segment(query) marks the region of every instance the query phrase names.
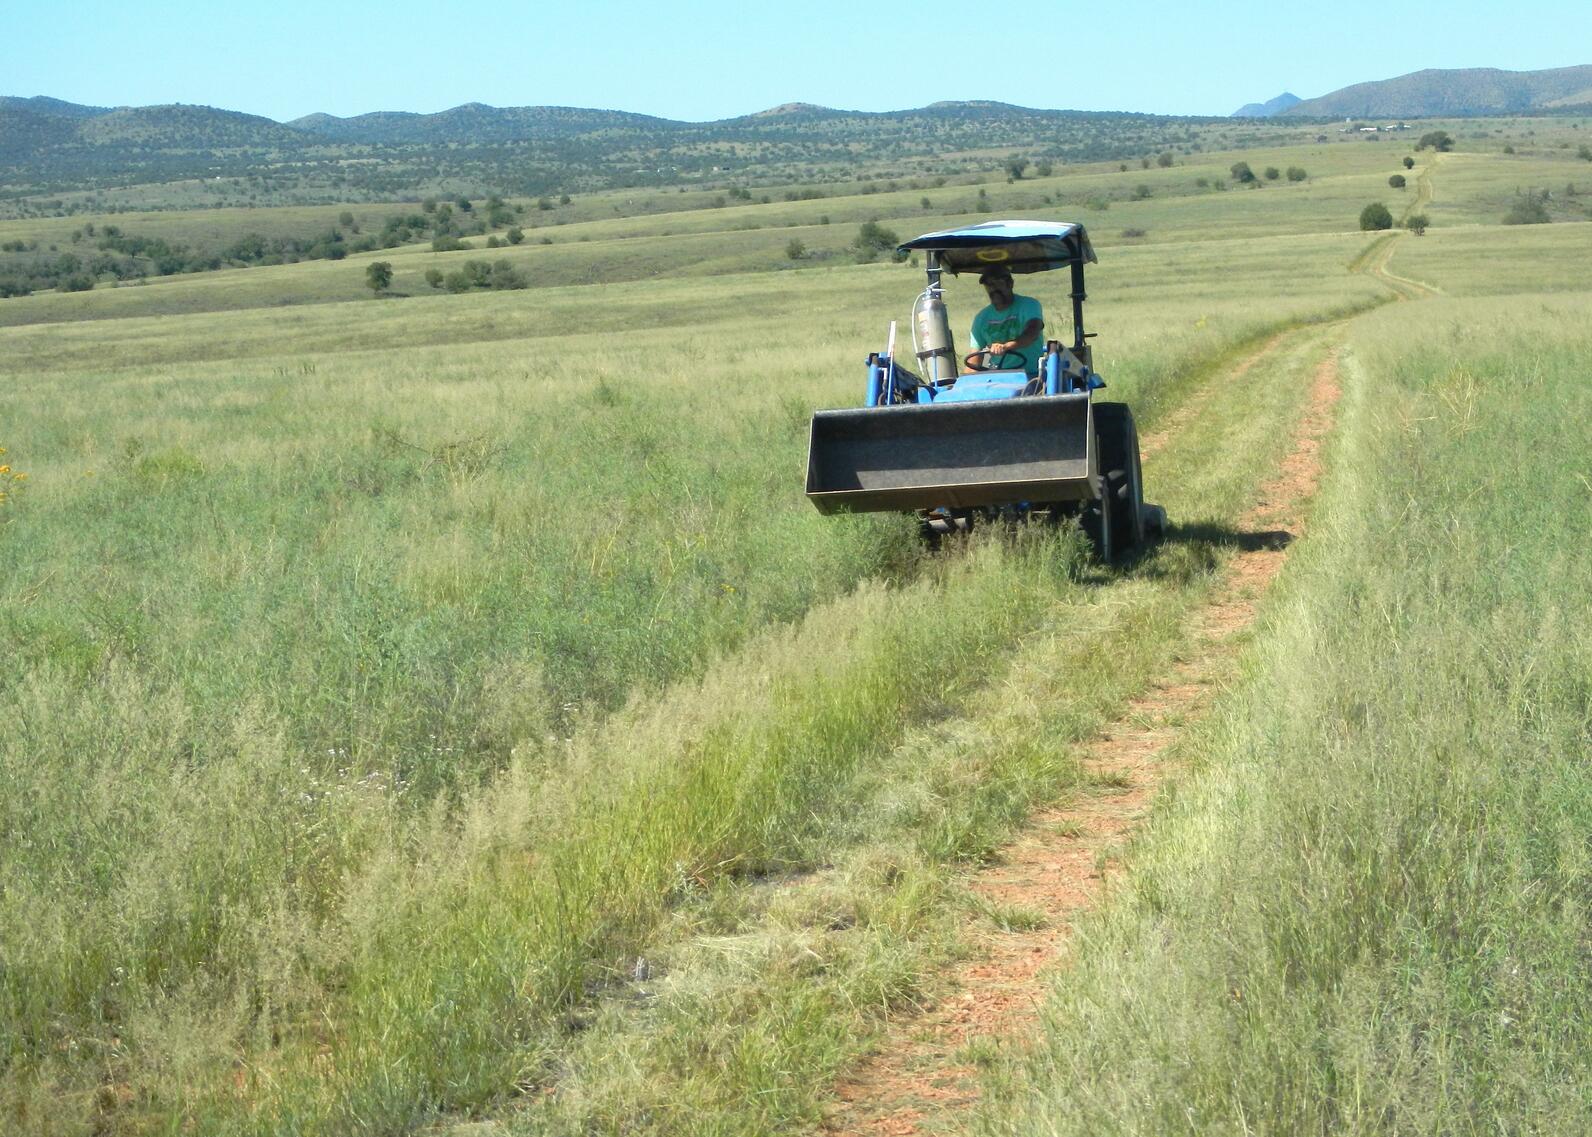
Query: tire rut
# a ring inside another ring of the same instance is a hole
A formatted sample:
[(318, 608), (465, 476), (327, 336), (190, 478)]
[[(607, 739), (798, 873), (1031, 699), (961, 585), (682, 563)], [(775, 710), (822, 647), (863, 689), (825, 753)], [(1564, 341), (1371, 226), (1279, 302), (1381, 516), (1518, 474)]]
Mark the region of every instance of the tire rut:
[[(1145, 821), (1159, 788), (1178, 767), (1171, 749), (1232, 674), (1239, 647), (1256, 618), (1261, 598), (1286, 559), (1288, 547), (1301, 532), (1322, 471), (1321, 448), (1332, 425), (1339, 396), (1339, 350), (1332, 347), (1313, 373), (1308, 400), (1287, 456), (1241, 522), (1247, 537), (1223, 572), (1210, 601), (1195, 615), (1186, 657), (1082, 749), (1080, 757), (1089, 782), (1073, 799), (1043, 809), (969, 886), (978, 903), (1042, 914), (1043, 924), (1031, 930), (992, 932), (987, 922), (968, 917), (964, 938), (974, 946), (936, 1004), (890, 1025), (878, 1050), (839, 1080), (836, 1104), (823, 1123), (825, 1134), (904, 1136), (948, 1131), (979, 1098), (979, 1081), (970, 1050), (982, 1045), (1023, 1045), (1035, 1027), (1050, 975), (1065, 963), (1073, 928), (1080, 917), (1103, 902), (1120, 867), (1114, 857)], [(1248, 359), (1251, 364), (1275, 350), (1284, 335), (1266, 342)]]

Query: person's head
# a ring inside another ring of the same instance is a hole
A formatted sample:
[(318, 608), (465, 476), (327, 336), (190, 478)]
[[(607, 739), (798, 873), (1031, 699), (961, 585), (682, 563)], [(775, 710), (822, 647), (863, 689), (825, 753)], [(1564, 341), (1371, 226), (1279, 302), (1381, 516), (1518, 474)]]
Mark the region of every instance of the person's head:
[(996, 267), (985, 270), (979, 277), (980, 284), (985, 288), (987, 296), (996, 309), (1003, 310), (1011, 304), (1014, 293), (1013, 278), (1008, 268)]

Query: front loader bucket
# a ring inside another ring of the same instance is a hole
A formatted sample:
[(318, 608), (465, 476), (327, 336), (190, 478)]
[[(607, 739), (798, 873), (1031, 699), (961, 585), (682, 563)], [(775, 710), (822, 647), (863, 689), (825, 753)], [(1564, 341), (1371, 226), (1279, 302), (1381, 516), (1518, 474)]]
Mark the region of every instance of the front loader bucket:
[(1092, 474), (1096, 464), (1089, 395), (1077, 394), (952, 403), (890, 406), (817, 412), (812, 419), (806, 493), (821, 513), (888, 511), (1091, 500), (1098, 495)]

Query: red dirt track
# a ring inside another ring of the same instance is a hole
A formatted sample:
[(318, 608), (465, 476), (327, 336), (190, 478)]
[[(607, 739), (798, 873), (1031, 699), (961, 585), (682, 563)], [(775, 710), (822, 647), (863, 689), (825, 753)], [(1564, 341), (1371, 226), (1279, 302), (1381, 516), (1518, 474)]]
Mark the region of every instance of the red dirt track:
[[(973, 954), (953, 975), (940, 1002), (891, 1024), (879, 1049), (842, 1078), (823, 1132), (850, 1135), (909, 1135), (947, 1132), (979, 1097), (977, 1072), (966, 1060), (967, 1044), (983, 1039), (1005, 1046), (1022, 1046), (1031, 1034), (1053, 970), (1064, 964), (1074, 922), (1104, 898), (1117, 871), (1113, 857), (1144, 822), (1162, 782), (1177, 768), (1168, 750), (1230, 675), (1239, 645), (1255, 619), (1261, 598), (1285, 562), (1288, 544), (1303, 532), (1306, 509), (1322, 475), (1321, 451), (1340, 393), (1335, 351), (1318, 366), (1289, 454), (1240, 525), (1251, 537), (1227, 566), (1211, 601), (1195, 617), (1189, 661), (1178, 664), (1082, 750), (1082, 762), (1096, 783), (1072, 800), (1042, 810), (971, 884), (972, 892), (995, 905), (1044, 913), (1044, 926), (1032, 931), (996, 932), (987, 919), (970, 917), (964, 932)], [(1248, 364), (1268, 354), (1282, 339), (1279, 335), (1257, 350)], [(1145, 440), (1146, 451), (1158, 447), (1165, 431)]]

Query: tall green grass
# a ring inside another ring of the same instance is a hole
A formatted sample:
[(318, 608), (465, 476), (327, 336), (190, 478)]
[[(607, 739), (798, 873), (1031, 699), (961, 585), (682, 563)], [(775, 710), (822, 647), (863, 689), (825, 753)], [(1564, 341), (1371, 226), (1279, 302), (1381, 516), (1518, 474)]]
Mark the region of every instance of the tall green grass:
[[(369, 303), (370, 328), (331, 306), (5, 330), (12, 379), (0, 394), (9, 457), (34, 478), (4, 531), (0, 762), (6, 887), (0, 898), (0, 1033), (5, 1107), (22, 1129), (47, 1130), (62, 1101), (71, 1127), (251, 1116), (261, 1130), (407, 1124), (438, 1108), (477, 1105), (534, 1076), (564, 1011), (661, 917), (677, 884), (802, 859), (788, 831), (851, 807), (838, 793), (848, 769), (940, 704), (939, 682), (979, 674), (1055, 594), (1055, 552), (1004, 554), (923, 573), (909, 523), (820, 518), (798, 496), (805, 423), (812, 407), (854, 402), (861, 353), (880, 344), (891, 308), (877, 297), (910, 271), (874, 266), (779, 285), (759, 277), (580, 293), (448, 298), (401, 313)], [(1342, 242), (1305, 245), (1319, 285), (1257, 310), (1256, 291), (1164, 302), (1149, 262), (1128, 268), (1108, 352), (1114, 394), (1143, 400), (1153, 425), (1152, 383), (1187, 389), (1203, 366), (1282, 321), (1364, 305), (1375, 285), (1341, 274)], [(917, 669), (937, 675), (936, 685), (902, 684)]]
[(1587, 509), (1592, 400), (1585, 379), (1587, 303), (1558, 298), (1570, 321), (1532, 301), (1420, 303), (1369, 315), (1356, 325), (1342, 422), (1322, 503), (1270, 609), (1243, 682), (1215, 711), (1186, 751), (1197, 770), (1134, 850), (1134, 869), (1116, 903), (1082, 930), (1074, 962), (1049, 1003), (1044, 1043), (1016, 1089), (984, 1118), (986, 1131), (1008, 1133), (1582, 1133), (1592, 1121), (1592, 972), (1587, 951), (1592, 874), (1586, 835), (1592, 823), (1592, 622), (1592, 510)]

